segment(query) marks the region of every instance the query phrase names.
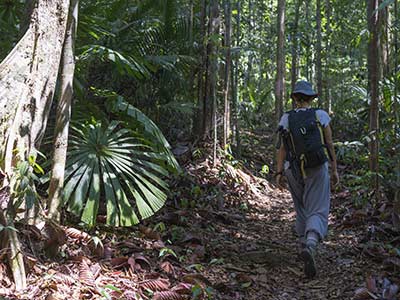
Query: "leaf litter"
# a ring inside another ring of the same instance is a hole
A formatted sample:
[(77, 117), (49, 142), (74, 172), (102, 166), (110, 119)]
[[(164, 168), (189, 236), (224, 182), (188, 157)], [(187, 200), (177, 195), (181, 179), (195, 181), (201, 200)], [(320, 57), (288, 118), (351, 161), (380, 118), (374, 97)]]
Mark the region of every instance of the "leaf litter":
[[(200, 158), (185, 163), (186, 175), (173, 181), (173, 198), (163, 210), (150, 220), (135, 228), (108, 228), (101, 224), (94, 230), (88, 231), (71, 227), (60, 227), (55, 229), (39, 230), (33, 225), (20, 228), (29, 273), (27, 290), (17, 294), (3, 254), (0, 264), (0, 295), (8, 299), (44, 299), (49, 300), (74, 299), (154, 299), (165, 300), (198, 299), (254, 300), (265, 299), (382, 299), (391, 300), (398, 299), (400, 266), (399, 217), (386, 202), (380, 206), (359, 208), (354, 203), (349, 192), (345, 190), (333, 195), (329, 235), (320, 247), (317, 259), (318, 275), (313, 281), (305, 279), (301, 262), (297, 255), (297, 239), (293, 230), (295, 216), (289, 193), (278, 189), (264, 178), (257, 177), (250, 170), (257, 167), (233, 166), (222, 156), (214, 167), (209, 155), (205, 154)], [(57, 250), (53, 258), (49, 259), (45, 248), (56, 245)], [(102, 233), (98, 238), (94, 238), (98, 231)], [(262, 156), (259, 161), (269, 159)]]

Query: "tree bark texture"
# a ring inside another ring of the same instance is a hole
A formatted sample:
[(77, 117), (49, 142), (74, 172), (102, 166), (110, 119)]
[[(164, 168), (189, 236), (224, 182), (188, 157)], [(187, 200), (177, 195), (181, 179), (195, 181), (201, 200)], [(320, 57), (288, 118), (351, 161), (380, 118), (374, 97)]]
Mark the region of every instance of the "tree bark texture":
[[(236, 149), (236, 154), (239, 158), (241, 155), (241, 141), (240, 136), (239, 113), (239, 94), (238, 90), (239, 84), (239, 55), (237, 55), (234, 60), (234, 70), (232, 73), (232, 92), (233, 114), (233, 130), (235, 139)], [(238, 0), (236, 4), (237, 9), (235, 35), (235, 44), (237, 48), (241, 46), (240, 40), (241, 41), (240, 37), (241, 29), (240, 31), (241, 17), (241, 4)]]
[[(38, 0), (34, 3), (28, 29), (11, 52), (0, 65), (0, 153), (4, 160), (4, 170), (9, 178), (13, 178), (13, 168), (19, 160), (25, 160), (31, 155), (35, 156), (46, 127), (49, 110), (53, 98), (65, 34), (69, 5), (69, 0), (56, 0), (52, 1)], [(10, 249), (10, 262), (17, 291), (26, 289), (26, 279), (22, 251), (19, 243), (17, 234), (9, 233)], [(9, 226), (13, 226), (13, 212), (7, 208), (7, 218), (9, 222)], [(7, 186), (11, 183), (6, 179), (3, 184)], [(11, 207), (13, 207), (13, 199), (10, 199)]]
[(389, 49), (390, 41), (389, 37), (390, 17), (390, 13), (389, 8), (387, 5), (385, 8), (380, 10), (379, 13), (379, 19), (381, 32), (380, 35), (380, 43), (381, 65), (381, 69), (380, 71), (383, 78), (388, 76), (390, 72), (390, 53)]
[(323, 98), (322, 65), (322, 38), (321, 17), (321, 0), (317, 0), (316, 3), (316, 26), (317, 31), (316, 52), (316, 80), (317, 84), (318, 102), (319, 107), (323, 107)]
[(231, 75), (230, 77), (231, 67), (231, 16), (232, 14), (231, 9), (231, 5), (230, 0), (225, 0), (224, 7), (225, 13), (224, 11), (225, 17), (225, 29), (224, 46), (226, 53), (225, 59), (224, 82), (224, 114), (223, 143), (223, 147), (225, 147), (227, 143), (228, 139), (230, 135), (230, 106), (229, 95), (231, 82), (230, 84)]
[(201, 62), (199, 67), (198, 78), (198, 98), (197, 113), (194, 117), (194, 131), (197, 136), (203, 136), (205, 131), (204, 125), (205, 111), (205, 97), (207, 97), (206, 89), (207, 75), (207, 43), (206, 45), (207, 35), (206, 25), (207, 19), (207, 4), (206, 0), (201, 0), (200, 23), (200, 44)]
[[(218, 58), (219, 38), (218, 38), (220, 26), (219, 5), (218, 0), (211, 0), (210, 15), (210, 54), (209, 58), (210, 62), (209, 75), (209, 98), (207, 102), (208, 106), (207, 107), (211, 117), (210, 124), (213, 131), (214, 144), (213, 157), (213, 163), (216, 163), (217, 134), (217, 93), (218, 67)], [(209, 131), (205, 132), (209, 134)]]
[(283, 112), (283, 101), (285, 93), (285, 55), (284, 51), (285, 51), (284, 47), (285, 37), (285, 0), (278, 0), (278, 7), (277, 30), (278, 34), (277, 53), (277, 68), (275, 90), (275, 115), (278, 121)]
[(67, 30), (64, 44), (61, 64), (60, 93), (60, 98), (58, 102), (57, 108), (55, 132), (53, 160), (51, 178), (49, 187), (48, 210), (49, 208), (48, 216), (54, 220), (59, 222), (60, 214), (59, 210), (61, 203), (62, 190), (64, 183), (64, 179), (68, 142), (68, 134), (71, 112), (71, 104), (73, 96), (73, 82), (75, 66), (75, 58), (74, 53), (75, 45), (76, 27), (78, 19), (78, 14), (79, 0), (71, 0), (71, 5), (68, 19)]
[(331, 45), (330, 41), (331, 33), (331, 7), (330, 0), (326, 0), (325, 4), (326, 16), (326, 48), (325, 69), (325, 108), (328, 113), (332, 113), (332, 107), (330, 83), (330, 61)]
[[(293, 91), (295, 87), (295, 84), (298, 78), (298, 70), (297, 65), (299, 53), (298, 52), (298, 27), (300, 11), (300, 7), (302, 2), (302, 0), (298, 0), (296, 4), (295, 11), (295, 17), (292, 34), (292, 51), (291, 76), (291, 91)], [(295, 103), (293, 100), (292, 102), (292, 106), (294, 109), (295, 105)]]
[(368, 28), (370, 33), (368, 47), (368, 75), (370, 94), (370, 123), (369, 128), (371, 140), (369, 144), (370, 156), (370, 168), (371, 172), (375, 173), (372, 184), (376, 194), (378, 197), (379, 191), (379, 178), (378, 174), (379, 170), (379, 166), (378, 162), (379, 156), (379, 111), (379, 56), (380, 41), (379, 37), (380, 29), (380, 24), (377, 9), (379, 4), (379, 0), (368, 0), (367, 7)]
[(37, 1), (32, 13), (30, 25), (26, 33), (11, 52), (0, 65), (0, 142), (2, 154), (5, 158), (5, 172), (10, 175), (13, 165), (14, 149), (18, 149), (18, 156), (24, 159), (30, 154), (35, 155), (46, 127), (49, 109), (53, 98), (64, 38), (69, 4), (69, 0), (45, 1)]

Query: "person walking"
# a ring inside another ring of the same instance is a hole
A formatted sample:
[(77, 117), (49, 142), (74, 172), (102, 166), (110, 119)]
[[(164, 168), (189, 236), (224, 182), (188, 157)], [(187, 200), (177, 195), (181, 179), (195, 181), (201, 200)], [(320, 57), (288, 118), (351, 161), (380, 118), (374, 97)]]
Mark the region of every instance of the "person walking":
[(328, 161), (331, 161), (331, 171), (332, 183), (336, 186), (339, 182), (339, 176), (337, 170), (337, 163), (332, 138), (332, 133), (330, 125), (331, 118), (324, 110), (311, 108), (311, 103), (318, 95), (312, 88), (311, 84), (306, 81), (298, 81), (290, 96), (296, 105), (296, 109), (283, 114), (280, 120), (278, 129), (280, 136), (280, 141), (277, 146), (277, 166), (276, 179), (278, 187), (283, 188), (283, 176), (287, 178), (289, 189), (292, 196), (296, 213), (296, 231), (299, 238), (300, 248), (300, 256), (304, 262), (304, 274), (309, 278), (315, 277), (317, 273), (317, 268), (315, 259), (318, 243), (326, 236), (328, 228), (328, 218), (330, 207), (330, 179)]

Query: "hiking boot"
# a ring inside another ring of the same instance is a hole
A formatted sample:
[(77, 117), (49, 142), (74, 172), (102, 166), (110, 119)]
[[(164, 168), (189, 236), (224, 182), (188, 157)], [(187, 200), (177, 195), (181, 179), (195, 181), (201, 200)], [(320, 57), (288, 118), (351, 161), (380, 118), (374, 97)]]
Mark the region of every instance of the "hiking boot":
[(306, 246), (306, 240), (304, 236), (302, 236), (298, 238), (297, 249), (297, 255), (298, 259), (302, 260), (302, 253), (304, 249)]
[(304, 262), (304, 270), (306, 277), (311, 279), (315, 277), (317, 272), (316, 264), (315, 259), (315, 255), (316, 251), (315, 247), (306, 246), (301, 252), (301, 256)]

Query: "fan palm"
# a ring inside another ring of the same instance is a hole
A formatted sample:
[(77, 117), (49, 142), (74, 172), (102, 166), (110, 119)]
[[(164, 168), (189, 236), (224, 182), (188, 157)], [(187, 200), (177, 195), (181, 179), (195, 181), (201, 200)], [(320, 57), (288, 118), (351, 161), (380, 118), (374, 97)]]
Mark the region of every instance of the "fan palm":
[(124, 128), (121, 122), (112, 121), (108, 126), (104, 126), (99, 122), (73, 128), (73, 132), (70, 138), (70, 146), (66, 171), (66, 183), (64, 191), (64, 199), (70, 212), (81, 216), (82, 221), (92, 226), (94, 225), (101, 201), (104, 199), (107, 213), (107, 224), (117, 226), (129, 226), (139, 223), (139, 218), (144, 219), (151, 216), (162, 207), (167, 198), (166, 192), (169, 188), (163, 179), (168, 173), (158, 162), (163, 159), (163, 155), (153, 152), (146, 142), (135, 136), (134, 131)]

